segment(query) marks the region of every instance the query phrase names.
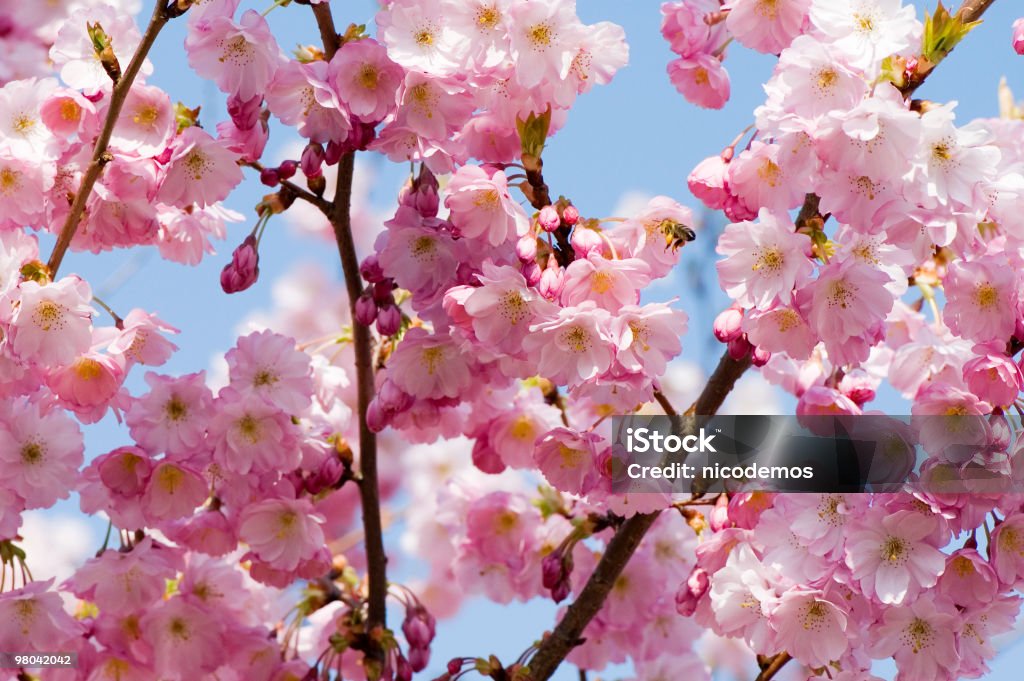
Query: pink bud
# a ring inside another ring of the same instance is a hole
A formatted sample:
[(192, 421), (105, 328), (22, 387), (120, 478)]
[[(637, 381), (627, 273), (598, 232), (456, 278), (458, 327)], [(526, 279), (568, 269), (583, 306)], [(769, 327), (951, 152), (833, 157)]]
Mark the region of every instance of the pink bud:
[(242, 101), (235, 95), (228, 98), (227, 109), (232, 121), (237, 128), (242, 131), (251, 130), (258, 122), (261, 111), (263, 98), (262, 95), (257, 95), (246, 101)]
[(392, 293), (394, 285), (392, 279), (384, 279), (374, 284), (371, 288), (372, 297), (377, 304), (382, 307), (394, 301)]
[(367, 407), (366, 420), (367, 426), (372, 432), (377, 433), (381, 432), (388, 424), (388, 417), (386, 413), (381, 407), (378, 400), (374, 398)]
[(739, 361), (745, 358), (751, 352), (752, 347), (744, 333), (729, 341), (727, 347), (729, 356), (735, 361)]
[(235, 293), (246, 290), (257, 281), (259, 274), (259, 258), (256, 239), (254, 235), (250, 235), (234, 250), (231, 262), (222, 269), (220, 278), (221, 286), (225, 293)]
[(565, 223), (571, 226), (576, 224), (580, 218), (578, 208), (570, 204), (563, 209), (562, 216)]
[(304, 148), (301, 156), (300, 163), (303, 174), (308, 178), (319, 177), (322, 173), (322, 166), (324, 162), (325, 156), (324, 150), (322, 145), (311, 142)]
[(384, 274), (382, 269), (379, 264), (376, 254), (371, 254), (366, 257), (360, 266), (360, 272), (363, 278), (369, 283), (376, 284), (384, 279)]
[(447, 672), (452, 675), (458, 674), (461, 669), (463, 665), (463, 658), (452, 658), (447, 664)]
[(419, 672), (426, 668), (429, 663), (430, 657), (430, 648), (410, 648), (408, 656), (409, 660), (409, 664), (414, 672)]
[(521, 272), (526, 280), (528, 286), (537, 286), (541, 279), (542, 275), (542, 270), (536, 262), (530, 262), (521, 264)]
[(287, 180), (294, 176), (298, 168), (298, 163), (293, 160), (286, 160), (281, 163), (277, 169), (277, 172), (281, 180)]
[(537, 286), (540, 293), (549, 300), (554, 301), (559, 298), (564, 282), (564, 271), (557, 263), (556, 259), (552, 256), (549, 260), (547, 266), (541, 275), (540, 280)]
[(357, 300), (355, 306), (355, 316), (356, 322), (364, 326), (368, 326), (376, 321), (378, 308), (372, 296), (364, 292)]
[(1013, 33), (1012, 42), (1015, 52), (1019, 55), (1024, 55), (1024, 18), (1018, 18), (1013, 24)]
[(579, 258), (586, 258), (591, 251), (602, 252), (604, 243), (600, 235), (594, 230), (581, 227), (577, 227), (572, 233), (570, 237), (570, 242), (576, 254)]
[(717, 155), (706, 158), (695, 167), (688, 177), (688, 186), (692, 194), (712, 210), (719, 210), (724, 207), (728, 196), (726, 185), (726, 174), (727, 164), (721, 156)]
[(343, 144), (339, 143), (334, 140), (329, 140), (326, 146), (324, 157), (324, 161), (329, 167), (337, 164), (345, 152), (345, 148)]
[(260, 182), (269, 187), (277, 186), (281, 178), (278, 170), (271, 168), (263, 168), (260, 173)]
[(756, 367), (761, 367), (767, 364), (771, 357), (771, 352), (770, 352), (759, 347), (754, 347), (752, 355), (752, 364)]
[[(414, 673), (414, 669), (411, 665), (410, 661), (400, 654), (398, 654), (395, 666), (395, 681), (411, 681)], [(413, 651), (417, 649), (410, 649), (410, 659)]]
[(537, 238), (532, 234), (526, 234), (517, 241), (516, 248), (516, 253), (519, 260), (523, 263), (530, 263), (535, 261), (537, 252)]
[(376, 320), (376, 327), (379, 333), (384, 336), (390, 336), (396, 334), (401, 327), (402, 319), (401, 312), (397, 305), (393, 304), (378, 310)]
[(561, 221), (557, 212), (553, 206), (548, 205), (541, 210), (538, 217), (538, 222), (543, 229), (548, 232), (554, 232), (559, 228)]
[(715, 336), (720, 342), (727, 343), (739, 336), (742, 332), (743, 309), (734, 305), (722, 311), (715, 319), (713, 325), (713, 331)]
[(838, 385), (838, 389), (847, 397), (859, 406), (861, 406), (874, 399), (876, 392), (876, 381), (870, 377), (867, 373), (862, 370), (856, 370), (845, 374)]
[(384, 380), (379, 389), (377, 399), (383, 409), (393, 413), (399, 413), (404, 411), (412, 405), (413, 398), (399, 388), (390, 380)]
[(709, 524), (712, 531), (717, 532), (727, 528), (731, 525), (728, 512), (728, 501), (727, 496), (723, 494), (718, 499), (714, 507), (709, 515)]
[(684, 617), (692, 616), (696, 610), (699, 600), (707, 593), (709, 586), (709, 580), (707, 572), (703, 568), (695, 567), (685, 582), (681, 584), (675, 598), (677, 612)]
[(149, 456), (142, 450), (136, 447), (122, 447), (104, 456), (98, 468), (101, 481), (112, 492), (121, 497), (130, 498), (141, 494), (151, 473), (152, 465)]

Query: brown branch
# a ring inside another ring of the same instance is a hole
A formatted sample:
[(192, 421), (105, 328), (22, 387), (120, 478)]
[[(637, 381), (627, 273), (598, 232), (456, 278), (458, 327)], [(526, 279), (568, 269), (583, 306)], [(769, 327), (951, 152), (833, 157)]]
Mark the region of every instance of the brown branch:
[(792, 658), (788, 652), (782, 652), (772, 658), (770, 658), (754, 681), (770, 681)]
[[(570, 651), (581, 642), (583, 631), (602, 606), (616, 581), (649, 529), (657, 519), (659, 512), (647, 514), (637, 514), (626, 520), (614, 534), (594, 571), (576, 599), (568, 608), (565, 614), (554, 630), (543, 639), (528, 666), (531, 681), (545, 681), (549, 679)], [(695, 403), (686, 413), (713, 416), (739, 378), (750, 365), (750, 358), (740, 361), (732, 360), (726, 353)], [(690, 419), (686, 430), (696, 429), (696, 419)]]
[[(332, 204), (321, 197), (316, 195), (310, 191), (288, 180), (279, 180), (278, 185), (288, 190), (297, 198), (299, 198), (311, 204), (329, 216), (332, 210)], [(263, 172), (264, 168), (259, 162), (246, 162), (243, 165), (259, 172)]]
[(112, 133), (132, 85), (159, 33), (170, 18), (165, 0), (155, 0), (155, 6), (149, 23), (139, 45), (128, 66), (113, 87), (109, 108), (102, 128), (96, 140), (91, 161), (84, 174), (68, 215), (64, 223), (48, 262), (50, 276), (54, 279), (83, 216), (86, 204), (94, 186), (106, 165), (111, 161), (112, 157), (107, 150)]
[[(377, 464), (377, 445), (375, 433), (368, 427), (366, 416), (368, 407), (375, 394), (373, 358), (373, 339), (369, 327), (356, 322), (355, 305), (364, 288), (353, 238), (350, 212), (354, 163), (354, 152), (347, 152), (339, 161), (335, 195), (327, 215), (333, 227), (348, 295), (353, 330), (359, 423), (360, 492), (367, 563), (368, 615), (368, 630), (372, 633), (376, 627), (386, 627), (387, 557), (384, 546)], [(328, 60), (336, 53), (341, 44), (328, 3), (311, 5), (319, 28)], [(366, 651), (366, 656), (378, 666), (384, 663), (384, 649), (378, 645)]]
[[(964, 24), (980, 20), (985, 11), (993, 4), (995, 0), (965, 0), (955, 14)], [(900, 89), (905, 98), (910, 97), (924, 82), (934, 70), (937, 64), (927, 64), (922, 70), (911, 75)]]

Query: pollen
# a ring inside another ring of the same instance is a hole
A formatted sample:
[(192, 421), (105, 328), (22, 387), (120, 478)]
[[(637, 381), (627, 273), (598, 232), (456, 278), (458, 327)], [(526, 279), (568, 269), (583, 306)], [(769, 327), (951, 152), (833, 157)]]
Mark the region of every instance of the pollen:
[(10, 196), (17, 193), (21, 188), (22, 184), (21, 180), (22, 172), (7, 168), (3, 168), (0, 172), (0, 192), (5, 196)]
[(842, 515), (839, 512), (839, 507), (842, 501), (841, 497), (833, 495), (824, 495), (820, 501), (817, 514), (820, 520), (833, 527), (840, 526), (844, 524)]
[(420, 47), (432, 47), (435, 38), (434, 31), (429, 28), (422, 28), (414, 34), (414, 40)]
[(509, 430), (510, 434), (515, 438), (521, 440), (533, 439), (537, 433), (533, 423), (529, 417), (525, 415), (521, 415), (513, 422)]
[(168, 623), (168, 633), (173, 637), (182, 641), (188, 641), (191, 637), (191, 633), (187, 622), (182, 617), (173, 617)]
[(20, 452), (22, 462), (28, 465), (35, 465), (41, 463), (45, 457), (45, 446), (37, 441), (29, 441), (23, 445)]
[(884, 541), (881, 548), (881, 557), (882, 561), (893, 566), (902, 566), (909, 559), (909, 548), (905, 540), (901, 538), (889, 535)]
[(488, 189), (475, 192), (473, 202), (475, 207), (487, 210), (493, 210), (499, 207), (500, 203), (500, 196), (497, 190), (493, 189)]
[(248, 42), (244, 36), (240, 35), (232, 39), (220, 42), (221, 54), (219, 61), (223, 63), (229, 62), (235, 66), (245, 66), (249, 64), (253, 61), (253, 46)]
[(357, 80), (362, 87), (369, 90), (374, 90), (378, 87), (379, 79), (379, 71), (375, 65), (366, 63), (361, 66), (357, 76)]
[(32, 315), (32, 321), (41, 331), (60, 331), (66, 325), (65, 318), (66, 308), (58, 303), (51, 301), (41, 301), (35, 308)]
[(489, 6), (481, 7), (476, 11), (475, 18), (475, 23), (479, 31), (490, 31), (497, 27), (500, 21), (501, 15), (495, 4)]
[(176, 394), (164, 405), (164, 411), (169, 420), (176, 422), (184, 420), (188, 415), (188, 407)]
[(840, 279), (831, 282), (828, 287), (828, 292), (826, 298), (829, 307), (838, 307), (842, 309), (846, 309), (852, 304), (857, 288), (845, 280)]
[(147, 128), (153, 128), (159, 116), (159, 111), (157, 107), (153, 105), (148, 105), (139, 108), (133, 116), (133, 122)]
[(199, 149), (192, 149), (186, 156), (183, 162), (186, 169), (193, 179), (197, 181), (201, 180), (210, 167), (209, 159)]
[(421, 356), (421, 363), (426, 368), (428, 375), (434, 375), (443, 362), (445, 358), (444, 348), (439, 346), (422, 349)]
[(237, 421), (237, 427), (240, 434), (251, 444), (255, 445), (261, 440), (261, 430), (259, 422), (251, 414), (247, 414)]
[(839, 78), (838, 72), (833, 67), (819, 69), (815, 75), (815, 89), (818, 93), (823, 95), (828, 94), (833, 90), (836, 85)]
[(535, 50), (541, 51), (552, 45), (556, 34), (551, 23), (547, 22), (543, 22), (534, 25), (527, 30), (526, 36)]
[(874, 200), (878, 192), (881, 187), (873, 181), (867, 176), (860, 176), (852, 180), (852, 188), (860, 196), (869, 200)]
[(776, 163), (769, 159), (765, 159), (757, 171), (758, 177), (769, 186), (773, 188), (778, 186), (782, 175), (782, 170)]
[(778, 310), (774, 314), (775, 322), (780, 333), (786, 333), (799, 326), (801, 322), (801, 317), (797, 312), (791, 309), (786, 308)]
[(999, 302), (999, 293), (998, 289), (988, 282), (984, 282), (977, 285), (974, 292), (975, 303), (980, 308), (984, 310), (988, 310), (997, 306)]
[(776, 246), (772, 246), (758, 249), (755, 253), (755, 262), (751, 270), (771, 275), (779, 273), (785, 265), (785, 257), (782, 251)]
[(957, 557), (950, 563), (953, 570), (959, 577), (964, 578), (968, 577), (976, 572), (973, 562), (967, 557), (961, 555)]
[(564, 469), (574, 469), (580, 467), (587, 455), (587, 451), (575, 449), (561, 443), (559, 446), (560, 467)]
[(432, 118), (434, 108), (439, 99), (437, 92), (427, 83), (420, 83), (409, 89), (407, 96), (408, 100), (419, 113), (427, 118)]
[(855, 13), (853, 16), (855, 24), (860, 32), (865, 33), (872, 33), (876, 27), (876, 22), (875, 17), (869, 14), (865, 14)]
[(82, 110), (81, 106), (78, 103), (71, 99), (64, 99), (61, 104), (60, 109), (61, 118), (66, 121), (70, 122), (79, 120)]
[(159, 487), (169, 494), (174, 494), (183, 481), (184, 475), (180, 469), (175, 466), (168, 465), (161, 468), (158, 477)]
[(411, 242), (410, 252), (413, 258), (419, 261), (430, 261), (435, 257), (437, 250), (437, 245), (434, 239), (428, 236), (421, 236)]
[(74, 364), (74, 370), (78, 377), (84, 381), (91, 381), (99, 378), (102, 374), (102, 365), (96, 360), (89, 358), (81, 358)]
[(578, 354), (585, 352), (590, 349), (592, 342), (591, 335), (586, 329), (579, 325), (575, 325), (564, 331), (561, 335), (561, 341), (571, 351)]
[(517, 291), (512, 290), (504, 293), (501, 298), (498, 307), (499, 312), (506, 320), (511, 325), (516, 325), (528, 316), (528, 308), (526, 302), (521, 294)]
[(774, 20), (777, 16), (778, 12), (778, 0), (758, 0), (755, 9), (756, 12), (763, 17)]
[(951, 138), (947, 137), (933, 144), (931, 148), (932, 156), (932, 160), (937, 164), (941, 166), (948, 166), (955, 165), (954, 153), (955, 143)]
[(298, 521), (298, 517), (297, 513), (291, 510), (287, 510), (280, 514), (278, 518), (278, 530), (275, 536), (279, 539), (283, 539), (292, 534)]
[(510, 532), (518, 527), (519, 523), (519, 516), (514, 512), (510, 510), (505, 510), (498, 514), (495, 520), (495, 529), (497, 533), (502, 534)]
[(302, 91), (298, 98), (302, 106), (302, 114), (304, 117), (308, 117), (310, 113), (317, 104), (314, 91), (312, 87), (305, 87)]
[(37, 601), (32, 597), (27, 599), (19, 599), (14, 601), (14, 610), (16, 619), (20, 622), (20, 629), (23, 635), (28, 635), (32, 628), (38, 614), (37, 607)]
[(650, 332), (649, 326), (641, 320), (631, 320), (628, 324), (633, 336), (633, 340), (631, 344), (631, 348), (639, 347), (644, 353), (651, 349), (649, 344)]
[(933, 627), (927, 621), (920, 618), (915, 618), (906, 628), (901, 636), (901, 641), (907, 646), (911, 648), (912, 652), (917, 653), (931, 646), (934, 640), (935, 635)]
[(803, 628), (807, 631), (816, 632), (821, 630), (828, 613), (827, 607), (819, 601), (815, 600), (807, 604), (804, 611), (803, 622)]
[(261, 387), (273, 385), (279, 381), (279, 377), (269, 369), (264, 368), (256, 373), (253, 379), (253, 383), (254, 387)]
[(600, 295), (605, 294), (613, 288), (616, 282), (616, 277), (613, 272), (602, 270), (594, 273), (590, 279), (590, 283), (591, 291)]
[(693, 79), (695, 84), (699, 86), (707, 86), (710, 81), (709, 73), (707, 69), (703, 67), (696, 67), (693, 72)]
[(998, 542), (999, 548), (1003, 551), (1009, 553), (1016, 553), (1019, 555), (1024, 555), (1024, 543), (1019, 533), (1013, 526), (1004, 526), (1000, 529)]
[(12, 122), (12, 127), (15, 132), (22, 135), (26, 135), (33, 130), (36, 124), (36, 119), (24, 113), (15, 116)]

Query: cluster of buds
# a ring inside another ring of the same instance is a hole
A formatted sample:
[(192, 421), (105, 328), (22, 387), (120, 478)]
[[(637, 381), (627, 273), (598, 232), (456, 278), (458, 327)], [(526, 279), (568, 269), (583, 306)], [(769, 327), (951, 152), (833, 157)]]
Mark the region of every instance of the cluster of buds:
[(750, 355), (753, 365), (759, 367), (764, 366), (771, 358), (771, 353), (755, 346), (750, 342), (747, 335), (742, 329), (744, 312), (743, 308), (737, 305), (732, 305), (717, 316), (713, 325), (713, 331), (716, 338), (721, 342), (726, 343), (729, 355), (734, 361), (740, 361)]
[(392, 279), (385, 277), (375, 255), (371, 254), (361, 264), (360, 271), (363, 277), (369, 284), (357, 300), (355, 306), (355, 322), (365, 326), (376, 323), (377, 331), (383, 336), (392, 336), (400, 330), (402, 323), (402, 313), (394, 297), (395, 284)]

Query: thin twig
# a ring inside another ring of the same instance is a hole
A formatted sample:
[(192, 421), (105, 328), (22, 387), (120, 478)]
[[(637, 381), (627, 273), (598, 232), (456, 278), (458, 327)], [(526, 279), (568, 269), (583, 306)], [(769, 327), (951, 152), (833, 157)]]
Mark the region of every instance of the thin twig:
[(96, 140), (91, 161), (85, 173), (48, 262), (50, 276), (54, 278), (71, 243), (84, 212), (86, 204), (94, 186), (104, 168), (113, 158), (107, 150), (112, 133), (133, 83), (159, 33), (171, 17), (168, 14), (165, 0), (155, 0), (155, 6), (149, 23), (138, 47), (129, 64), (113, 88), (109, 107), (104, 124)]
[[(308, 202), (325, 213), (329, 213), (332, 209), (331, 203), (294, 183), (288, 180), (279, 180), (278, 184), (289, 191), (296, 197)], [(247, 162), (242, 165), (260, 172), (264, 171), (264, 166), (257, 162)]]
[[(978, 21), (995, 0), (965, 0), (956, 13), (956, 17), (965, 23)], [(900, 89), (904, 96), (908, 98), (919, 88), (934, 70), (937, 64), (930, 64), (920, 72), (916, 72), (909, 77), (907, 81)]]

